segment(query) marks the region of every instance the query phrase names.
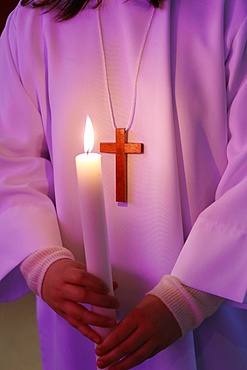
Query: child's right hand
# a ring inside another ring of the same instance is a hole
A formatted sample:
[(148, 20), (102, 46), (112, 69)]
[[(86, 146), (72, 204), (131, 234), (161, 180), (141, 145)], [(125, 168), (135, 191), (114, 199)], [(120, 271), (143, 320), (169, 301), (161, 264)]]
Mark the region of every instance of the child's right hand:
[(61, 316), (71, 325), (77, 329), (85, 336), (97, 344), (101, 343), (101, 337), (89, 325), (110, 328), (115, 326), (115, 320), (90, 311), (86, 307), (82, 305), (83, 303), (106, 308), (115, 309), (119, 306), (117, 299), (113, 296), (109, 295), (109, 290), (102, 280), (87, 272), (83, 263), (68, 259), (62, 259), (53, 263), (48, 269), (45, 275), (42, 286), (42, 297), (47, 304), (57, 313)]

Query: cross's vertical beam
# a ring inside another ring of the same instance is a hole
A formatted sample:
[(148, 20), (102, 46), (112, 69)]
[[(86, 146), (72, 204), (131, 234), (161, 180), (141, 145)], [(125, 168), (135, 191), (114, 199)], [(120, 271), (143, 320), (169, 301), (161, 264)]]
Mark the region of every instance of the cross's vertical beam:
[(116, 153), (116, 202), (127, 202), (127, 154), (138, 154), (143, 153), (143, 149), (144, 147), (142, 143), (127, 143), (127, 131), (122, 128), (116, 128), (116, 143), (100, 143), (100, 151), (108, 153)]

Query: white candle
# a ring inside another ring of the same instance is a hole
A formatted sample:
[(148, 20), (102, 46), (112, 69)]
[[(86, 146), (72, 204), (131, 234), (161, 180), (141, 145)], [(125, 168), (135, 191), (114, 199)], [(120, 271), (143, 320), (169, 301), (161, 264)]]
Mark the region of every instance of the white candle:
[[(91, 120), (87, 116), (84, 138), (84, 154), (79, 154), (76, 158), (76, 167), (78, 182), (80, 206), (81, 213), (84, 244), (87, 271), (100, 278), (106, 283), (110, 290), (110, 294), (113, 294), (111, 266), (109, 254), (107, 230), (103, 190), (101, 167), (101, 155), (97, 153), (91, 153), (94, 143), (94, 134)], [(92, 311), (115, 318), (115, 310), (92, 306)], [(95, 330), (104, 339), (111, 329), (96, 327)]]

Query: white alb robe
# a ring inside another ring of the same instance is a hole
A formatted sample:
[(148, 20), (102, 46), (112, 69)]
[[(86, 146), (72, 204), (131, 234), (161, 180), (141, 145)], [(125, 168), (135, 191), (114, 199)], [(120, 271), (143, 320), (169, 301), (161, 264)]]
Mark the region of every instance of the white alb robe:
[[(115, 204), (115, 159), (113, 154), (102, 154), (103, 173), (110, 251), (114, 277), (120, 284), (117, 294), (121, 300), (120, 319), (166, 274), (172, 273), (189, 286), (221, 296), (240, 304), (244, 301), (246, 290), (247, 240), (246, 236), (247, 214), (246, 198), (247, 186), (246, 72), (247, 68), (246, 41), (246, 26), (247, 4), (245, 0), (210, 0), (206, 2), (190, 0), (165, 1), (163, 8), (156, 11), (144, 51), (138, 82), (134, 121), (129, 134), (129, 141), (144, 143), (144, 154), (128, 155), (128, 204)], [(96, 136), (95, 151), (99, 151), (99, 142), (114, 141), (115, 137), (109, 109), (96, 10), (86, 9), (69, 21), (54, 22), (52, 13), (41, 15), (40, 11), (18, 6), (9, 19), (0, 44), (0, 151), (1, 180), (0, 223), (1, 246), (0, 293), (2, 299), (13, 299), (28, 290), (18, 270), (19, 262), (36, 250), (48, 246), (63, 245), (71, 250), (77, 258), (83, 260), (83, 242), (78, 199), (74, 156), (83, 151), (83, 133), (86, 116), (91, 116)], [(245, 310), (224, 306), (200, 327), (137, 368), (143, 370), (245, 369), (247, 361), (247, 340), (245, 335), (247, 319)], [(150, 6), (142, 0), (123, 2), (110, 0), (100, 10), (113, 105), (118, 127), (125, 127), (128, 120), (138, 53), (151, 11)], [(94, 346), (38, 299), (38, 315), (44, 370), (95, 370)]]

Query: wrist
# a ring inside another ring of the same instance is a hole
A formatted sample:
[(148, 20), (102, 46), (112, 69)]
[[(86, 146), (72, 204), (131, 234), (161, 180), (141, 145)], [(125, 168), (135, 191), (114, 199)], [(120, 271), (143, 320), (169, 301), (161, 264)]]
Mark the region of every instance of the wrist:
[(28, 257), (21, 263), (20, 268), (21, 272), (25, 279), (30, 289), (36, 294), (42, 297), (42, 285), (45, 274), (48, 269), (53, 263), (57, 261), (65, 258), (74, 259), (73, 254), (67, 249), (63, 247), (57, 246), (59, 247), (51, 247), (42, 249), (37, 251), (33, 253)]
[(149, 292), (146, 294), (151, 294), (156, 296), (161, 299), (166, 306), (170, 310), (177, 321), (181, 329), (183, 335), (199, 326), (205, 319), (213, 314), (220, 306), (224, 300), (223, 298), (192, 288), (186, 286), (181, 283), (180, 280), (173, 276), (169, 275), (165, 275), (157, 285)]

